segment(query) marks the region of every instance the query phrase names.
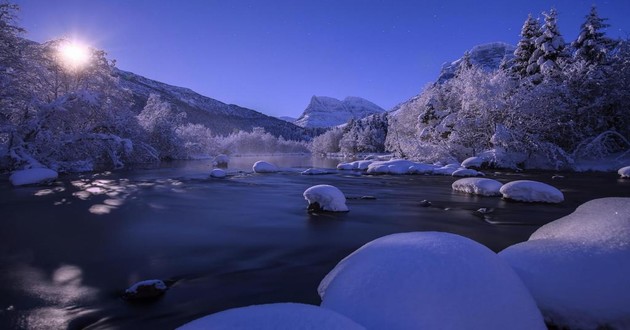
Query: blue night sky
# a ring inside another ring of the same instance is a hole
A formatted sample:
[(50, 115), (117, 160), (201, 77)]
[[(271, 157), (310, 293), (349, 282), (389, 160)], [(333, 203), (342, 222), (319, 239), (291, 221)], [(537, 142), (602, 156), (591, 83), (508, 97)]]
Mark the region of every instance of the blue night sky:
[(40, 42), (61, 37), (75, 38), (107, 52), (119, 68), (170, 84), (190, 88), (201, 94), (229, 103), (233, 103), (275, 116), (300, 116), (313, 94), (336, 97), (355, 96), (363, 97), (387, 109), (419, 93), (425, 85), (435, 79), (443, 63), (452, 61), (477, 44), (500, 41), (516, 44), (521, 27), (529, 12), (536, 16), (554, 6), (558, 10), (560, 31), (569, 43), (576, 37), (579, 27), (592, 4), (596, 4), (600, 15), (609, 19), (608, 35), (612, 37), (630, 37), (630, 1), (596, 1), (590, 0), (542, 1), (538, 0), (514, 1), (460, 1), (294, 0), (202, 0), (196, 1), (48, 0), (16, 0), (22, 9), (20, 24), (28, 30), (27, 38)]

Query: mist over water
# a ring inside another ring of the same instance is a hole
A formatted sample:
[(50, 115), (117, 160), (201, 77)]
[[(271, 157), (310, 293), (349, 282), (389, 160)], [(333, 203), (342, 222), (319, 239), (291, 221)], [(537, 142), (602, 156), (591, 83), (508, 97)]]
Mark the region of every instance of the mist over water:
[[(254, 304), (288, 301), (319, 304), (316, 288), (320, 281), (342, 258), (370, 240), (392, 233), (415, 231), (446, 231), (469, 237), (496, 251), (525, 240), (541, 225), (570, 213), (579, 205), (591, 199), (610, 196), (630, 196), (630, 180), (620, 180), (615, 173), (564, 173), (564, 179), (552, 180), (553, 173), (488, 173), (488, 177), (504, 182), (521, 179), (530, 179), (550, 183), (564, 192), (566, 201), (560, 205), (510, 203), (497, 198), (471, 196), (451, 191), (452, 176), (372, 176), (351, 172), (314, 176), (301, 175), (299, 170), (312, 166), (333, 168), (338, 161), (312, 159), (308, 156), (272, 157), (232, 157), (226, 179), (210, 179), (211, 161), (174, 162), (151, 168), (63, 176), (51, 186), (12, 188), (4, 178), (0, 186), (0, 328), (12, 328), (171, 329), (198, 317), (229, 308)], [(302, 192), (315, 184), (331, 184), (342, 190), (348, 199), (349, 213), (308, 215)], [(137, 281), (156, 278), (173, 284), (165, 296), (152, 303), (131, 304), (119, 298), (124, 289)], [(257, 159), (270, 161), (286, 170), (275, 174), (251, 174), (251, 166)], [(493, 208), (494, 212), (484, 216), (474, 211), (482, 207)], [(431, 200), (432, 207), (420, 207), (421, 200)], [(359, 199), (369, 195), (376, 199)]]

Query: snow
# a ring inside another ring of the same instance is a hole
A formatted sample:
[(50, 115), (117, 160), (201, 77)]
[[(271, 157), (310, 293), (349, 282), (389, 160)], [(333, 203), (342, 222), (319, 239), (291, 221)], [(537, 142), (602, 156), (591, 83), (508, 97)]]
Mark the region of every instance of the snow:
[(561, 191), (556, 188), (544, 183), (530, 180), (520, 180), (516, 181), (513, 181), (506, 184), (501, 187), (500, 191), (504, 198), (525, 202), (535, 202), (556, 203), (564, 202), (564, 197)]
[(476, 157), (470, 157), (464, 160), (461, 164), (462, 167), (469, 168), (480, 168), (486, 162), (484, 158), (475, 156)]
[(628, 280), (630, 276), (630, 198), (613, 197), (593, 200), (581, 205), (571, 214), (545, 225), (532, 234), (528, 241), (514, 245), (502, 251), (499, 255), (509, 262), (520, 276), (534, 297), (547, 320), (560, 328), (583, 329), (608, 328), (625, 329), (630, 328), (630, 286)]
[(343, 193), (336, 187), (329, 185), (317, 185), (311, 187), (304, 191), (303, 196), (310, 203), (308, 204), (318, 203), (322, 210), (336, 212), (345, 212), (349, 210), (345, 203), (346, 203), (346, 199)]
[(297, 126), (306, 127), (333, 127), (347, 123), (351, 119), (361, 119), (373, 114), (381, 113), (385, 112), (385, 110), (371, 102), (358, 97), (348, 97), (343, 100), (339, 100), (331, 97), (319, 96), (313, 96), (309, 104), (300, 117), (294, 122)]
[(34, 184), (38, 184), (48, 182), (54, 180), (58, 177), (58, 173), (50, 169), (44, 168), (33, 168), (29, 169), (14, 171), (9, 178), (12, 185), (17, 186)]
[(167, 288), (166, 284), (162, 281), (153, 279), (155, 280), (146, 280), (138, 282), (134, 284), (125, 291), (127, 293), (137, 293), (139, 288), (145, 286), (152, 286), (160, 290), (166, 290)]
[(627, 167), (620, 168), (617, 173), (623, 178), (630, 178), (630, 166), (625, 166)]
[(337, 173), (335, 172), (330, 170), (317, 168), (310, 168), (301, 172), (302, 175), (321, 175)]
[(420, 163), (416, 163), (416, 164), (411, 165), (408, 170), (410, 174), (432, 174), (435, 168), (433, 165)]
[(484, 174), (475, 170), (471, 169), (456, 169), (451, 175), (455, 177), (469, 177), (484, 176)]
[(377, 161), (373, 162), (369, 165), (367, 169), (367, 173), (374, 174), (408, 174), (411, 167), (418, 164), (411, 161), (399, 159), (394, 160), (384, 161)]
[(210, 172), (210, 176), (214, 178), (225, 178), (227, 175), (226, 171), (221, 169), (214, 169)]
[(453, 166), (449, 164), (449, 165), (444, 166), (437, 168), (434, 169), (433, 174), (438, 175), (445, 175), (449, 176), (454, 175), (452, 174), (458, 170), (459, 170), (458, 166)]
[(297, 329), (306, 330), (310, 329), (314, 330), (323, 329), (356, 330), (365, 328), (348, 318), (333, 311), (316, 306), (296, 303), (276, 303), (272, 304), (256, 305), (231, 309), (203, 317), (186, 324), (177, 329), (182, 330), (212, 329), (216, 330), (249, 329), (270, 330), (283, 329), (290, 330)]
[(341, 163), (337, 165), (337, 169), (342, 170), (367, 170), (370, 164), (374, 163), (373, 162), (372, 160), (358, 160), (360, 161), (355, 161), (347, 163)]
[(486, 196), (501, 196), (500, 189), (504, 185), (500, 182), (492, 179), (482, 178), (465, 178), (455, 181), (452, 185), (453, 190), (471, 194)]
[(253, 171), (256, 173), (274, 173), (279, 171), (279, 169), (274, 165), (270, 163), (263, 161), (257, 161), (253, 166)]
[(321, 282), (318, 291), (322, 300), (321, 306), (338, 312), (371, 329), (545, 329), (542, 317), (526, 287), (512, 269), (494, 253), (484, 246), (466, 238), (454, 234), (433, 232), (416, 232), (390, 235), (375, 240), (365, 245), (341, 261)]

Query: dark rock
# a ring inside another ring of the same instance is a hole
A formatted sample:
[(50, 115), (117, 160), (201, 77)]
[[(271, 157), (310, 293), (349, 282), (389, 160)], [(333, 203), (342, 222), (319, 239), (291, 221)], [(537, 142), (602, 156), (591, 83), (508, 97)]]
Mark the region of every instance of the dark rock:
[(124, 299), (132, 301), (139, 300), (149, 300), (156, 299), (160, 297), (168, 290), (168, 286), (161, 280), (147, 280), (138, 282), (133, 285), (127, 289), (123, 295)]
[(432, 203), (430, 201), (426, 200), (422, 200), (420, 203), (420, 206), (424, 207), (428, 207), (432, 206)]

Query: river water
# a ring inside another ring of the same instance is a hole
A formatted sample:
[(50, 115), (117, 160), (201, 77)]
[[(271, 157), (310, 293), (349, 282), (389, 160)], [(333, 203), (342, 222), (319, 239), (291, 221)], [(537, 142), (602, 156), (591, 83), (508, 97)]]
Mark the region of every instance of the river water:
[[(245, 157), (232, 159), (227, 179), (208, 178), (210, 161), (195, 161), (164, 164), (160, 167), (64, 176), (49, 186), (12, 188), (5, 177), (0, 177), (0, 329), (170, 329), (207, 314), (238, 306), (286, 301), (318, 304), (317, 286), (326, 273), (345, 256), (370, 240), (392, 233), (415, 231), (445, 231), (469, 237), (497, 251), (525, 239), (541, 225), (570, 213), (579, 205), (594, 198), (613, 196), (630, 197), (630, 180), (622, 180), (614, 173), (560, 173), (564, 178), (552, 180), (553, 172), (523, 173), (487, 173), (487, 177), (504, 182), (521, 179), (537, 180), (551, 184), (564, 192), (566, 201), (558, 205), (515, 203), (492, 197), (477, 197), (453, 192), (450, 187), (455, 178), (440, 176), (373, 176), (347, 171), (315, 176), (300, 175), (300, 171), (310, 166), (335, 168), (337, 161), (296, 157)], [(308, 215), (302, 192), (315, 184), (331, 184), (341, 189), (348, 198), (349, 213)], [(162, 298), (149, 303), (130, 303), (120, 298), (123, 290), (135, 282), (147, 279), (165, 279), (172, 286)], [(258, 159), (270, 160), (285, 168), (283, 172), (271, 174), (251, 174), (251, 165)], [(474, 211), (482, 207), (493, 208), (494, 212), (484, 216)], [(421, 200), (431, 200), (432, 207), (420, 207)]]

